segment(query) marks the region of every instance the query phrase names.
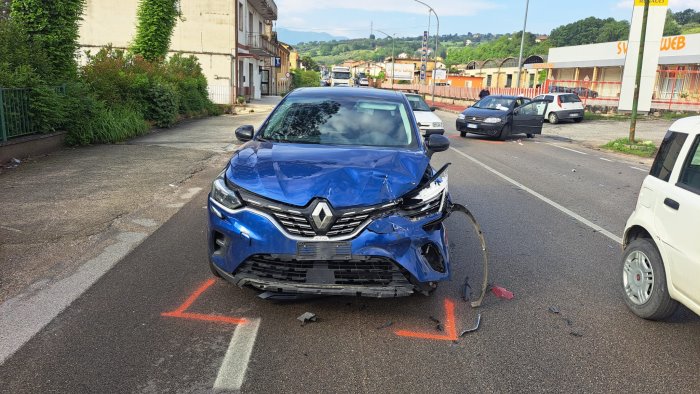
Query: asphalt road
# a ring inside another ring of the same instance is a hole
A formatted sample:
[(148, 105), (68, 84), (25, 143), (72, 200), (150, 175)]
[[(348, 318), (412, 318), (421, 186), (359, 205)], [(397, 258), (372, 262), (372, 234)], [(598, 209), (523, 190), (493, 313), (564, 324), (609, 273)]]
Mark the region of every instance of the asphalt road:
[[(432, 295), (383, 300), (335, 297), (286, 303), (259, 300), (256, 292), (211, 279), (206, 262), (206, 190), (218, 167), (195, 176), (204, 190), (0, 367), (0, 392), (209, 392), (215, 387), (241, 387), (243, 392), (608, 392), (700, 392), (700, 318), (683, 307), (667, 323), (641, 321), (626, 310), (621, 297), (620, 245), (616, 242), (633, 207), (646, 168), (631, 161), (549, 138), (513, 139), (502, 143), (476, 137), (459, 138), (453, 129), (454, 115), (440, 113), (448, 126), (453, 149), (433, 157), (436, 167), (450, 161), (450, 190), (455, 201), (468, 205), (483, 226), (491, 256), (490, 281), (515, 293), (511, 301), (488, 295), (482, 307), (475, 311), (460, 299), (460, 286), (466, 274), (477, 288), (480, 271), (480, 246), (470, 227), (455, 217), (448, 220), (454, 276)], [(450, 320), (457, 333), (473, 325), (478, 312), (482, 317), (480, 329), (454, 341)], [(296, 317), (307, 311), (317, 314), (319, 321), (302, 326)], [(397, 335), (401, 330), (414, 332), (423, 338)], [(441, 321), (441, 332), (431, 317)]]

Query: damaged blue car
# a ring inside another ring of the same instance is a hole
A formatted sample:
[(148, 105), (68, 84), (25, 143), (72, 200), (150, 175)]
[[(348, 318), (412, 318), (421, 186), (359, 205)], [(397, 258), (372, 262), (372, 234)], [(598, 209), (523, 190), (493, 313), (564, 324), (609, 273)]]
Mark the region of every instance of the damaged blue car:
[(431, 154), (449, 149), (449, 140), (441, 135), (431, 135), (423, 141), (409, 102), (402, 93), (371, 89), (340, 88), (336, 89), (306, 88), (293, 91), (284, 98), (256, 132), (252, 126), (240, 126), (235, 135), (243, 143), (213, 183), (208, 202), (209, 231), (208, 238), (209, 263), (213, 274), (239, 285), (279, 294), (352, 295), (374, 297), (407, 296), (416, 292), (427, 294), (440, 282), (450, 278), (449, 252), (443, 223), (449, 202), (446, 167), (436, 170), (430, 164)]

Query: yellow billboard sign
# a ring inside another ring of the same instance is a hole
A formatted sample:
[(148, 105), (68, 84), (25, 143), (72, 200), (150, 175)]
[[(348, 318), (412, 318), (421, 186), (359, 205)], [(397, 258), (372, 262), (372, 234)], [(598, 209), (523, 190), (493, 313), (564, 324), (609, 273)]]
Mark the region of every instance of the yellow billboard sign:
[[(649, 5), (652, 6), (668, 6), (668, 0), (649, 0)], [(635, 0), (635, 6), (644, 6), (645, 4), (645, 0)]]

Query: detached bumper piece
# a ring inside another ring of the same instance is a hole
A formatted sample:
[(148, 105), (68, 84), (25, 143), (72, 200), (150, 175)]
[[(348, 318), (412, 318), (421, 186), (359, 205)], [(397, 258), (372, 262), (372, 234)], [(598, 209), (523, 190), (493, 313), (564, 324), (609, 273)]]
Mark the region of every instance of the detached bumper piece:
[(238, 269), (230, 279), (237, 285), (241, 287), (248, 285), (258, 289), (271, 292), (328, 295), (349, 295), (381, 298), (413, 295), (415, 287), (409, 280), (408, 273), (404, 273), (390, 258), (378, 257), (354, 256), (350, 259), (334, 260), (314, 260), (298, 259), (294, 256), (278, 255), (254, 255), (247, 259)]

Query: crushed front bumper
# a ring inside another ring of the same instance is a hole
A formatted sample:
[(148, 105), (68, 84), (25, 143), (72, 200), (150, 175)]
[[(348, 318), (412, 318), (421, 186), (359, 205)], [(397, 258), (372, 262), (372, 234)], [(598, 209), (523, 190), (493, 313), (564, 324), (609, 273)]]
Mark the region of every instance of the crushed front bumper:
[(366, 296), (371, 297), (390, 297), (407, 296), (415, 292), (425, 292), (433, 283), (450, 279), (449, 254), (443, 224), (426, 226), (442, 216), (442, 211), (414, 221), (396, 213), (375, 219), (351, 239), (325, 240), (318, 237), (301, 239), (285, 232), (274, 219), (264, 213), (248, 208), (227, 212), (209, 200), (209, 258), (214, 269), (229, 281), (239, 286), (249, 286), (262, 290), (283, 293)]

